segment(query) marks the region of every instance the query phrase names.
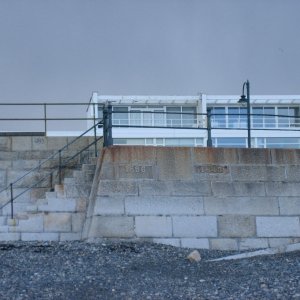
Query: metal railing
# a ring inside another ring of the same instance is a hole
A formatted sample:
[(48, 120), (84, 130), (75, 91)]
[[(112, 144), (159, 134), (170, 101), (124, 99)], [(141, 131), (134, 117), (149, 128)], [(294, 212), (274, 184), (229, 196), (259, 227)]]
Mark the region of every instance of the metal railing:
[[(0, 210), (9, 204), (11, 205), (11, 218), (15, 217), (14, 216), (14, 201), (27, 192), (47, 180), (50, 180), (50, 187), (53, 188), (54, 180), (54, 176), (58, 177), (58, 184), (62, 183), (63, 172), (65, 168), (66, 168), (74, 163), (74, 159), (80, 156), (92, 146), (94, 145), (94, 149), (93, 151), (94, 156), (98, 156), (98, 143), (104, 136), (96, 136), (96, 128), (103, 125), (103, 120), (97, 120), (93, 117), (94, 125), (75, 138), (50, 156), (44, 160), (35, 167), (31, 169), (24, 174), (22, 176), (11, 182), (4, 188), (0, 192), (0, 196), (2, 192), (3, 193), (10, 193), (9, 200), (0, 206)], [(23, 192), (15, 193), (17, 184), (33, 175), (48, 163), (55, 161), (57, 161), (56, 166), (51, 168), (51, 171), (47, 172), (47, 174), (36, 180), (22, 191)], [(94, 132), (93, 141), (88, 143), (88, 144), (77, 150), (69, 156), (63, 154), (68, 150), (74, 146), (76, 142), (81, 140), (81, 138), (85, 136), (92, 131)], [(88, 150), (88, 156), (90, 153)]]
[[(82, 128), (87, 129), (86, 123), (89, 122), (94, 125), (95, 125), (97, 118), (98, 107), (103, 104), (91, 103), (81, 103), (77, 102), (69, 103), (60, 102), (46, 103), (26, 103), (16, 102), (14, 103), (0, 103), (0, 134), (4, 132), (6, 134), (28, 132), (33, 133), (38, 133), (46, 136), (50, 126), (51, 127), (59, 127), (58, 131), (62, 131), (59, 125), (66, 125), (67, 121), (70, 125), (70, 127), (74, 127), (81, 128), (77, 131), (83, 131)], [(89, 111), (89, 117), (87, 114)]]
[[(264, 114), (252, 114), (248, 115), (243, 113), (227, 113), (229, 114), (213, 113), (209, 109), (207, 113), (194, 113), (172, 112), (155, 112), (147, 111), (141, 112), (139, 117), (139, 112), (117, 111), (115, 113), (109, 105), (104, 112), (104, 144), (108, 146), (113, 144), (112, 132), (112, 128), (137, 128), (178, 129), (183, 129), (202, 130), (207, 131), (207, 146), (212, 148), (212, 131), (221, 130), (247, 130), (247, 118), (251, 118), (251, 131), (263, 130), (268, 131), (298, 131), (300, 136), (300, 116)], [(269, 120), (271, 119), (276, 121), (272, 123), (264, 121), (265, 126), (259, 126), (260, 123), (256, 120)], [(154, 116), (160, 116), (160, 120)], [(145, 118), (146, 114), (150, 115)], [(134, 114), (134, 119), (131, 115)]]
[[(43, 122), (43, 129), (42, 134), (47, 136), (48, 126), (49, 122), (56, 121), (63, 121), (65, 125), (69, 121), (90, 121), (93, 125), (89, 129), (85, 130), (78, 136), (47, 158), (18, 178), (11, 182), (0, 191), (0, 197), (8, 200), (1, 204), (0, 209), (1, 210), (10, 203), (11, 208), (10, 217), (14, 218), (14, 202), (25, 193), (37, 187), (44, 187), (46, 182), (47, 187), (53, 188), (54, 181), (61, 184), (64, 170), (70, 167), (85, 155), (98, 155), (98, 143), (104, 137), (97, 135), (97, 128), (103, 124), (103, 119), (99, 120), (96, 116), (96, 110), (99, 107), (94, 103), (80, 103), (0, 103), (0, 131), (2, 131), (1, 122), (7, 122), (12, 125), (19, 121), (30, 123), (38, 121)], [(80, 117), (66, 116), (56, 116), (57, 112), (51, 112), (51, 116), (47, 114), (49, 107), (54, 107), (56, 106), (69, 108), (77, 106), (83, 107)], [(33, 107), (44, 108), (33, 112), (34, 117), (25, 117), (20, 115), (23, 113), (21, 107)], [(9, 117), (2, 117), (6, 110), (2, 107), (14, 107), (18, 106), (17, 116)], [(80, 143), (83, 137), (89, 137), (87, 144), (73, 149), (77, 142)], [(34, 176), (38, 177), (24, 188), (21, 183)], [(16, 127), (14, 133), (24, 133), (23, 125), (21, 128)], [(85, 116), (87, 112), (92, 107), (93, 110), (90, 117)], [(47, 169), (47, 164), (55, 166), (42, 173), (41, 171)], [(11, 131), (3, 133), (5, 135), (11, 135)], [(40, 130), (33, 132), (29, 134), (41, 133)], [(88, 150), (94, 145), (93, 151)], [(21, 192), (17, 189), (23, 187)]]

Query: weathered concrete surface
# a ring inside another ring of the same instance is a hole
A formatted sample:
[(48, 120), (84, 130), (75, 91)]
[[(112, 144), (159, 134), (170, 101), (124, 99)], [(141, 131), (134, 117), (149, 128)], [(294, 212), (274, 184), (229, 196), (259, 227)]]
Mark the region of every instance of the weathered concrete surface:
[[(14, 197), (21, 195), (14, 200), (14, 219), (10, 219), (11, 209), (10, 205), (4, 206), (0, 211), (0, 241), (18, 240), (29, 241), (55, 241), (80, 240), (85, 219), (88, 199), (90, 192), (94, 175), (96, 160), (92, 159), (90, 151), (86, 151), (68, 164), (68, 168), (63, 170), (63, 185), (55, 185), (55, 191), (50, 191), (50, 176), (30, 190), (27, 189), (58, 166), (58, 156), (49, 160), (38, 169), (13, 184), (13, 193)], [(0, 138), (0, 190), (4, 189), (9, 183), (26, 174), (58, 150), (74, 139), (65, 137), (8, 136)], [(84, 137), (62, 152), (62, 158), (63, 162), (75, 154), (75, 152), (85, 147), (92, 141), (90, 137)], [(0, 192), (0, 206), (10, 200), (10, 188)], [(57, 177), (54, 173), (53, 184), (57, 183)], [(99, 149), (102, 149), (99, 142)]]
[(198, 248), (231, 250), (273, 247), (300, 242), (300, 224), (299, 220), (300, 202), (300, 167), (300, 150), (240, 149), (170, 147), (113, 146), (104, 150), (94, 181), (93, 192), (90, 197), (87, 217), (84, 228), (83, 239), (105, 238), (126, 238), (131, 239), (142, 238), (151, 239), (156, 242), (177, 246)]

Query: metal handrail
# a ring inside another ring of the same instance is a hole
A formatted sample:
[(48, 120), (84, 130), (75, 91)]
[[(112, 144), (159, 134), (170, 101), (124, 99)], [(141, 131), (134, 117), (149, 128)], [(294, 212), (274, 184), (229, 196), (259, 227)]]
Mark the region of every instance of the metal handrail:
[[(61, 171), (66, 167), (69, 162), (93, 145), (96, 145), (99, 140), (103, 138), (103, 136), (97, 138), (96, 135), (94, 141), (90, 143), (79, 151), (78, 151), (72, 156), (62, 164), (61, 159), (61, 152), (69, 147), (90, 131), (96, 128), (98, 125), (103, 123), (103, 120), (96, 122), (93, 126), (85, 131), (77, 137), (68, 143), (53, 154), (33, 168), (11, 183), (1, 190), (0, 193), (5, 191), (10, 188), (11, 194), (10, 200), (1, 205), (0, 208), (1, 209), (10, 203), (11, 203), (11, 218), (13, 218), (13, 203), (16, 199), (42, 182), (46, 179), (53, 175), (53, 173), (57, 171), (57, 168), (56, 168), (27, 188), (15, 196), (13, 194), (13, 185), (20, 181), (28, 175), (41, 168), (44, 164), (58, 155), (59, 155), (59, 163), (58, 167), (59, 171), (60, 181), (59, 183), (61, 184)], [(96, 149), (95, 147), (95, 156), (97, 156)]]

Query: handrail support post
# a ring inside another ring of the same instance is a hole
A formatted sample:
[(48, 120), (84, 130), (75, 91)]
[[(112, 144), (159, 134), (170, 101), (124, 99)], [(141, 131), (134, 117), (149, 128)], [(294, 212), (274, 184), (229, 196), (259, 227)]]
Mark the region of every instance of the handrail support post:
[(13, 196), (13, 185), (14, 184), (10, 183), (10, 192), (11, 200), (10, 198), (11, 202), (10, 200), (11, 204), (11, 218), (12, 220), (14, 216), (13, 203), (13, 199), (14, 201)]

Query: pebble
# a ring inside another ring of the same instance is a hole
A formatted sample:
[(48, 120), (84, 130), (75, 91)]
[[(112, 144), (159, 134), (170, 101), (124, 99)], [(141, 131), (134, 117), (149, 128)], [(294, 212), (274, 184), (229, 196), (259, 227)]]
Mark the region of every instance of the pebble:
[(196, 264), (192, 264), (185, 259), (192, 250), (163, 245), (152, 244), (147, 242), (111, 242), (106, 240), (102, 243), (66, 242), (22, 242), (0, 243), (0, 300), (31, 299), (134, 299), (298, 299), (300, 295), (300, 252), (289, 253), (255, 257), (232, 261), (224, 261), (212, 262), (208, 260), (239, 253), (232, 251), (198, 250), (202, 260)]

